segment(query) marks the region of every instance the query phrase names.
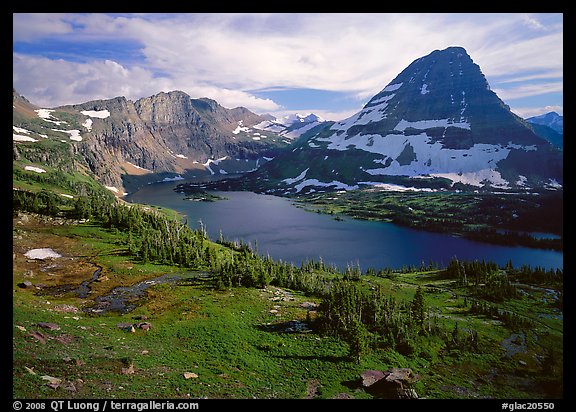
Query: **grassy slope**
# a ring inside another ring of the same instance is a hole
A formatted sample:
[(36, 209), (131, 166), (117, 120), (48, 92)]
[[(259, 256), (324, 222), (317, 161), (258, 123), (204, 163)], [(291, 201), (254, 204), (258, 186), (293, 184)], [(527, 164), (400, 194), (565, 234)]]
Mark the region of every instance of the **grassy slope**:
[[(64, 313), (56, 311), (57, 305), (68, 304), (81, 308), (115, 286), (131, 284), (169, 272), (181, 271), (176, 267), (144, 265), (123, 256), (122, 234), (91, 226), (57, 226), (36, 223), (33, 219), (22, 224), (14, 222), (13, 298), (13, 396), (19, 398), (204, 398), (302, 398), (307, 396), (325, 398), (344, 392), (356, 398), (371, 398), (369, 394), (353, 386), (364, 369), (386, 369), (390, 367), (412, 367), (421, 377), (415, 387), (420, 397), (445, 398), (493, 397), (500, 398), (562, 397), (562, 320), (540, 318), (539, 313), (551, 315), (554, 311), (542, 304), (542, 294), (503, 305), (540, 321), (535, 329), (525, 332), (526, 347), (509, 358), (501, 342), (515, 335), (499, 322), (479, 316), (470, 316), (463, 306), (463, 295), (447, 281), (439, 278), (435, 272), (396, 275), (391, 278), (367, 278), (368, 282), (381, 283), (399, 299), (412, 299), (417, 285), (425, 285), (426, 304), (438, 307), (438, 315), (451, 325), (458, 321), (460, 329), (474, 328), (479, 332), (483, 354), (442, 353), (440, 342), (432, 341), (417, 354), (406, 356), (384, 348), (369, 352), (358, 365), (348, 359), (348, 346), (338, 339), (314, 333), (282, 333), (269, 326), (307, 317), (301, 302), (318, 300), (290, 290), (293, 300), (279, 301), (271, 299), (284, 296), (276, 288), (258, 289), (236, 288), (225, 291), (215, 291), (211, 284), (191, 273), (192, 280), (180, 286), (159, 285), (149, 289), (148, 298), (134, 311), (125, 315), (113, 314), (94, 316), (83, 313)], [(100, 264), (109, 281), (93, 284), (93, 292), (86, 300), (71, 296), (40, 296), (34, 290), (18, 288), (17, 283), (28, 280), (35, 284), (79, 283), (91, 277), (94, 268), (89, 262)], [(22, 254), (34, 247), (52, 247), (65, 257), (52, 261), (29, 261)], [(133, 322), (136, 315), (146, 315), (153, 326), (150, 331), (125, 332), (117, 327), (118, 323)], [(551, 374), (543, 360), (547, 348), (555, 348), (556, 361)], [(49, 388), (43, 374), (64, 380), (57, 389)], [(55, 322), (62, 328), (56, 331), (41, 330), (37, 322)], [(28, 333), (39, 330), (49, 337), (44, 345)], [(194, 372), (198, 378), (184, 379), (184, 372)], [(68, 338), (69, 343), (61, 343), (56, 338)]]

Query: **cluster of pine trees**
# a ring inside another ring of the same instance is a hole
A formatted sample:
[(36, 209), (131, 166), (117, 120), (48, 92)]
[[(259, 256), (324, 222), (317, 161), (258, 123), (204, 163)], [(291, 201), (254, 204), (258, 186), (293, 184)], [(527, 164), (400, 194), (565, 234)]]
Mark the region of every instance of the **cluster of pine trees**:
[(445, 276), (449, 278), (455, 279), (458, 285), (467, 287), (475, 296), (485, 299), (497, 302), (501, 302), (507, 299), (519, 297), (519, 292), (505, 272), (501, 270), (496, 263), (492, 262), (480, 261), (460, 261), (454, 257), (444, 271)]
[(497, 306), (484, 301), (477, 300), (473, 300), (470, 305), (469, 310), (471, 314), (486, 316), (490, 318), (499, 320), (505, 324), (509, 328), (516, 331), (523, 329), (528, 329), (534, 327), (534, 322), (530, 319), (516, 314), (510, 311), (502, 310)]
[(451, 330), (426, 303), (423, 289), (418, 286), (412, 300), (408, 301), (397, 300), (380, 285), (370, 289), (360, 282), (341, 279), (334, 282), (324, 295), (319, 310), (321, 332), (340, 337), (348, 343), (351, 356), (358, 360), (365, 353), (374, 347), (391, 348), (405, 355), (409, 355), (425, 347), (424, 341), (431, 338), (440, 340), (447, 350), (456, 349), (470, 351), (479, 351), (478, 336), (475, 331), (459, 331), (457, 325)]

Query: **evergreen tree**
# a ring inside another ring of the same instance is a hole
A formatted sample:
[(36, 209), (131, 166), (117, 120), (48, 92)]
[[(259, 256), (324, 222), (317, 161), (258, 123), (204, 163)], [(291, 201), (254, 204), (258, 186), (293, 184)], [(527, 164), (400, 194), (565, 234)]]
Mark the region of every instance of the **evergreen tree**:
[(424, 297), (421, 286), (418, 286), (416, 293), (411, 303), (411, 313), (413, 318), (422, 329), (425, 318), (425, 310), (426, 312), (425, 306)]

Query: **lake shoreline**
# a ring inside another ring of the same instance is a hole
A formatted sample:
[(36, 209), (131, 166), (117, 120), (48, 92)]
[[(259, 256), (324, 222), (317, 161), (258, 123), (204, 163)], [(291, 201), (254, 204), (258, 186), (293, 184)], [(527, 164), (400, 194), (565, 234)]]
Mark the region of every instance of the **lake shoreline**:
[(377, 270), (383, 268), (401, 269), (406, 266), (419, 266), (433, 262), (439, 266), (447, 265), (452, 257), (456, 256), (460, 259), (492, 260), (503, 266), (510, 260), (517, 266), (524, 264), (549, 268), (563, 268), (563, 252), (488, 244), (443, 233), (433, 233), (405, 227), (392, 223), (375, 222), (352, 219), (337, 221), (327, 214), (311, 213), (293, 205), (294, 199), (259, 194), (246, 191), (216, 191), (214, 195), (225, 196), (228, 200), (213, 202), (194, 202), (183, 200), (183, 194), (174, 191), (174, 185), (161, 184), (149, 186), (128, 196), (126, 200), (133, 202), (160, 206), (175, 210), (184, 215), (188, 225), (194, 229), (205, 228), (211, 239), (219, 239), (221, 232), (225, 239), (255, 245), (259, 254), (269, 254), (272, 258), (291, 262), (297, 265), (310, 261), (321, 259), (342, 269), (360, 264), (363, 269), (372, 268)]

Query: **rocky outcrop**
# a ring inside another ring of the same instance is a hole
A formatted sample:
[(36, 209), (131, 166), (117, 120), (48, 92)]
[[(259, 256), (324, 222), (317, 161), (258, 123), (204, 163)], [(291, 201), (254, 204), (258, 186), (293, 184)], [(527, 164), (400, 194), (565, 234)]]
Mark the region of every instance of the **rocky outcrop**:
[(368, 370), (361, 373), (360, 378), (362, 387), (376, 398), (395, 399), (417, 399), (418, 396), (415, 390), (410, 386), (419, 379), (410, 368), (392, 368), (386, 371), (376, 370)]

